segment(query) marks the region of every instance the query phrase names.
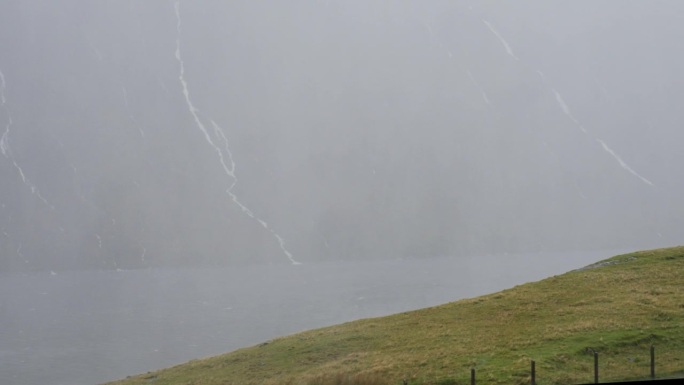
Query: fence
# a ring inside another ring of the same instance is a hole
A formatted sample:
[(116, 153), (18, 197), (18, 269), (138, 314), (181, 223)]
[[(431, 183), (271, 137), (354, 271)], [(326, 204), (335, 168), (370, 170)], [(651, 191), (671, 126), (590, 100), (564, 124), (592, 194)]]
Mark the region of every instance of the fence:
[[(594, 350), (590, 350), (593, 354), (594, 366), (593, 364), (594, 372), (594, 384), (598, 384), (600, 379), (599, 351)], [(655, 381), (656, 375), (655, 346), (650, 346), (650, 379)], [(530, 365), (530, 385), (536, 385), (537, 372), (536, 371), (536, 362), (533, 360), (531, 360)], [(471, 385), (477, 385), (476, 376), (476, 368), (471, 368), (470, 379)], [(408, 385), (408, 381), (404, 378), (403, 384)]]
[[(594, 367), (594, 384), (599, 384), (599, 352), (593, 349)], [(655, 347), (651, 345), (650, 350), (650, 376), (651, 380), (655, 380)], [(533, 359), (531, 362), (531, 385), (536, 385), (536, 363)], [(476, 385), (475, 375), (475, 371), (474, 367), (471, 371), (471, 385)]]

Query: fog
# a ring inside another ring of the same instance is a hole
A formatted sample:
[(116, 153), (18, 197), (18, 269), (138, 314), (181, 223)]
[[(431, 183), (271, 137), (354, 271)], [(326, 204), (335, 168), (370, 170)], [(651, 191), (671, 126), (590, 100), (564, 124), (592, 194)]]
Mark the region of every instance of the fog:
[[(0, 12), (0, 272), (11, 274), (56, 274), (190, 268), (195, 269), (301, 265), (417, 259), (428, 265), (446, 257), (474, 264), (478, 256), (541, 255), (599, 250), (624, 250), (680, 244), (684, 225), (683, 131), (684, 61), (680, 46), (684, 38), (684, 2), (609, 0), (589, 2), (501, 1), (168, 1), (4, 0)], [(2, 320), (11, 320), (9, 305), (0, 304)]]
[(511, 4), (491, 2), (262, 2), (8, 1), (3, 6), (0, 38), (2, 82), (1, 243), (3, 269), (135, 268), (153, 266), (241, 263), (288, 263), (327, 260), (590, 249), (677, 243), (682, 222), (680, 134), (682, 58), (677, 47), (684, 31), (679, 22), (684, 7), (677, 2), (602, 1), (594, 4), (533, 1)]
[(431, 258), (429, 264), (420, 259), (320, 262), (297, 265), (260, 265), (219, 268), (162, 268), (119, 271), (71, 271), (56, 273), (41, 272), (14, 274), (0, 273), (0, 327), (0, 371), (4, 385), (29, 385), (42, 384), (61, 385), (96, 384), (266, 342), (284, 335), (363, 318), (382, 316), (440, 304), (504, 289), (523, 282), (535, 280), (587, 265), (614, 253), (604, 252), (493, 255), (474, 258), (441, 257)]

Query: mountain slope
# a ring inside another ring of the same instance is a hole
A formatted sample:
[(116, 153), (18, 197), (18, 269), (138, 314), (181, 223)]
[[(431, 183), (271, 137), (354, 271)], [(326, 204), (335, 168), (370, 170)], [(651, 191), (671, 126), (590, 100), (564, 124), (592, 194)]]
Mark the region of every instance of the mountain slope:
[(567, 384), (593, 381), (593, 350), (599, 351), (602, 381), (647, 377), (649, 370), (649, 347), (655, 344), (658, 376), (670, 375), (684, 371), (684, 306), (684, 246), (620, 255), (584, 268), (537, 282), (521, 285), (501, 292), (421, 310), (374, 319), (366, 319), (280, 338), (224, 355), (195, 361), (157, 372), (138, 376), (112, 384), (124, 385), (147, 384), (335, 384), (349, 376), (361, 384), (394, 384), (407, 377), (411, 383), (469, 383), (470, 368), (476, 368), (478, 377), (490, 383), (529, 383), (529, 360), (537, 360), (537, 382)]
[(4, 0), (0, 16), (0, 271), (25, 270), (107, 269), (328, 261), (380, 258), (486, 255), (499, 253), (657, 247), (680, 243), (678, 229), (684, 227), (681, 134), (684, 63), (677, 44), (684, 39), (684, 3), (611, 0), (591, 4), (529, 0), (508, 4), (495, 1), (425, 1), (418, 3), (367, 1), (279, 3), (192, 1), (148, 1)]

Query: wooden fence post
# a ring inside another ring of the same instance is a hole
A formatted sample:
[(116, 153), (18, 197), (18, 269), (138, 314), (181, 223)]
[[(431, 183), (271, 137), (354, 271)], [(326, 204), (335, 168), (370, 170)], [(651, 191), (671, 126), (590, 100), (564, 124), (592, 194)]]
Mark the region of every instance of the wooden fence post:
[(651, 374), (651, 379), (655, 379), (655, 349), (653, 345), (651, 345), (650, 350), (651, 366), (650, 364)]
[(536, 373), (535, 362), (533, 359), (531, 362), (531, 385), (536, 385)]
[(471, 368), (471, 385), (476, 385), (475, 368)]
[(597, 384), (599, 383), (599, 363), (598, 352), (596, 351), (594, 351), (594, 383)]

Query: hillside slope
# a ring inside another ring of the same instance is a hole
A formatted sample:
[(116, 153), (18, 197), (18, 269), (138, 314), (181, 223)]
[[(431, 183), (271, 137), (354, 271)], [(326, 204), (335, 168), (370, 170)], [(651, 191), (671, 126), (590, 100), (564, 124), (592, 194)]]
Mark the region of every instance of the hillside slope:
[(601, 381), (646, 377), (649, 372), (649, 347), (655, 344), (657, 376), (675, 375), (684, 369), (684, 259), (684, 246), (620, 255), (584, 268), (537, 282), (521, 285), (501, 292), (420, 310), (374, 319), (362, 320), (285, 337), (216, 357), (194, 361), (171, 368), (126, 379), (112, 384), (123, 385), (148, 384), (333, 384), (356, 383), (364, 384), (399, 383), (406, 377), (410, 383), (439, 384), (469, 383), (470, 368), (476, 368), (478, 378), (491, 383), (529, 383), (530, 360), (537, 360), (537, 383), (580, 383), (593, 381), (593, 349), (600, 353)]

